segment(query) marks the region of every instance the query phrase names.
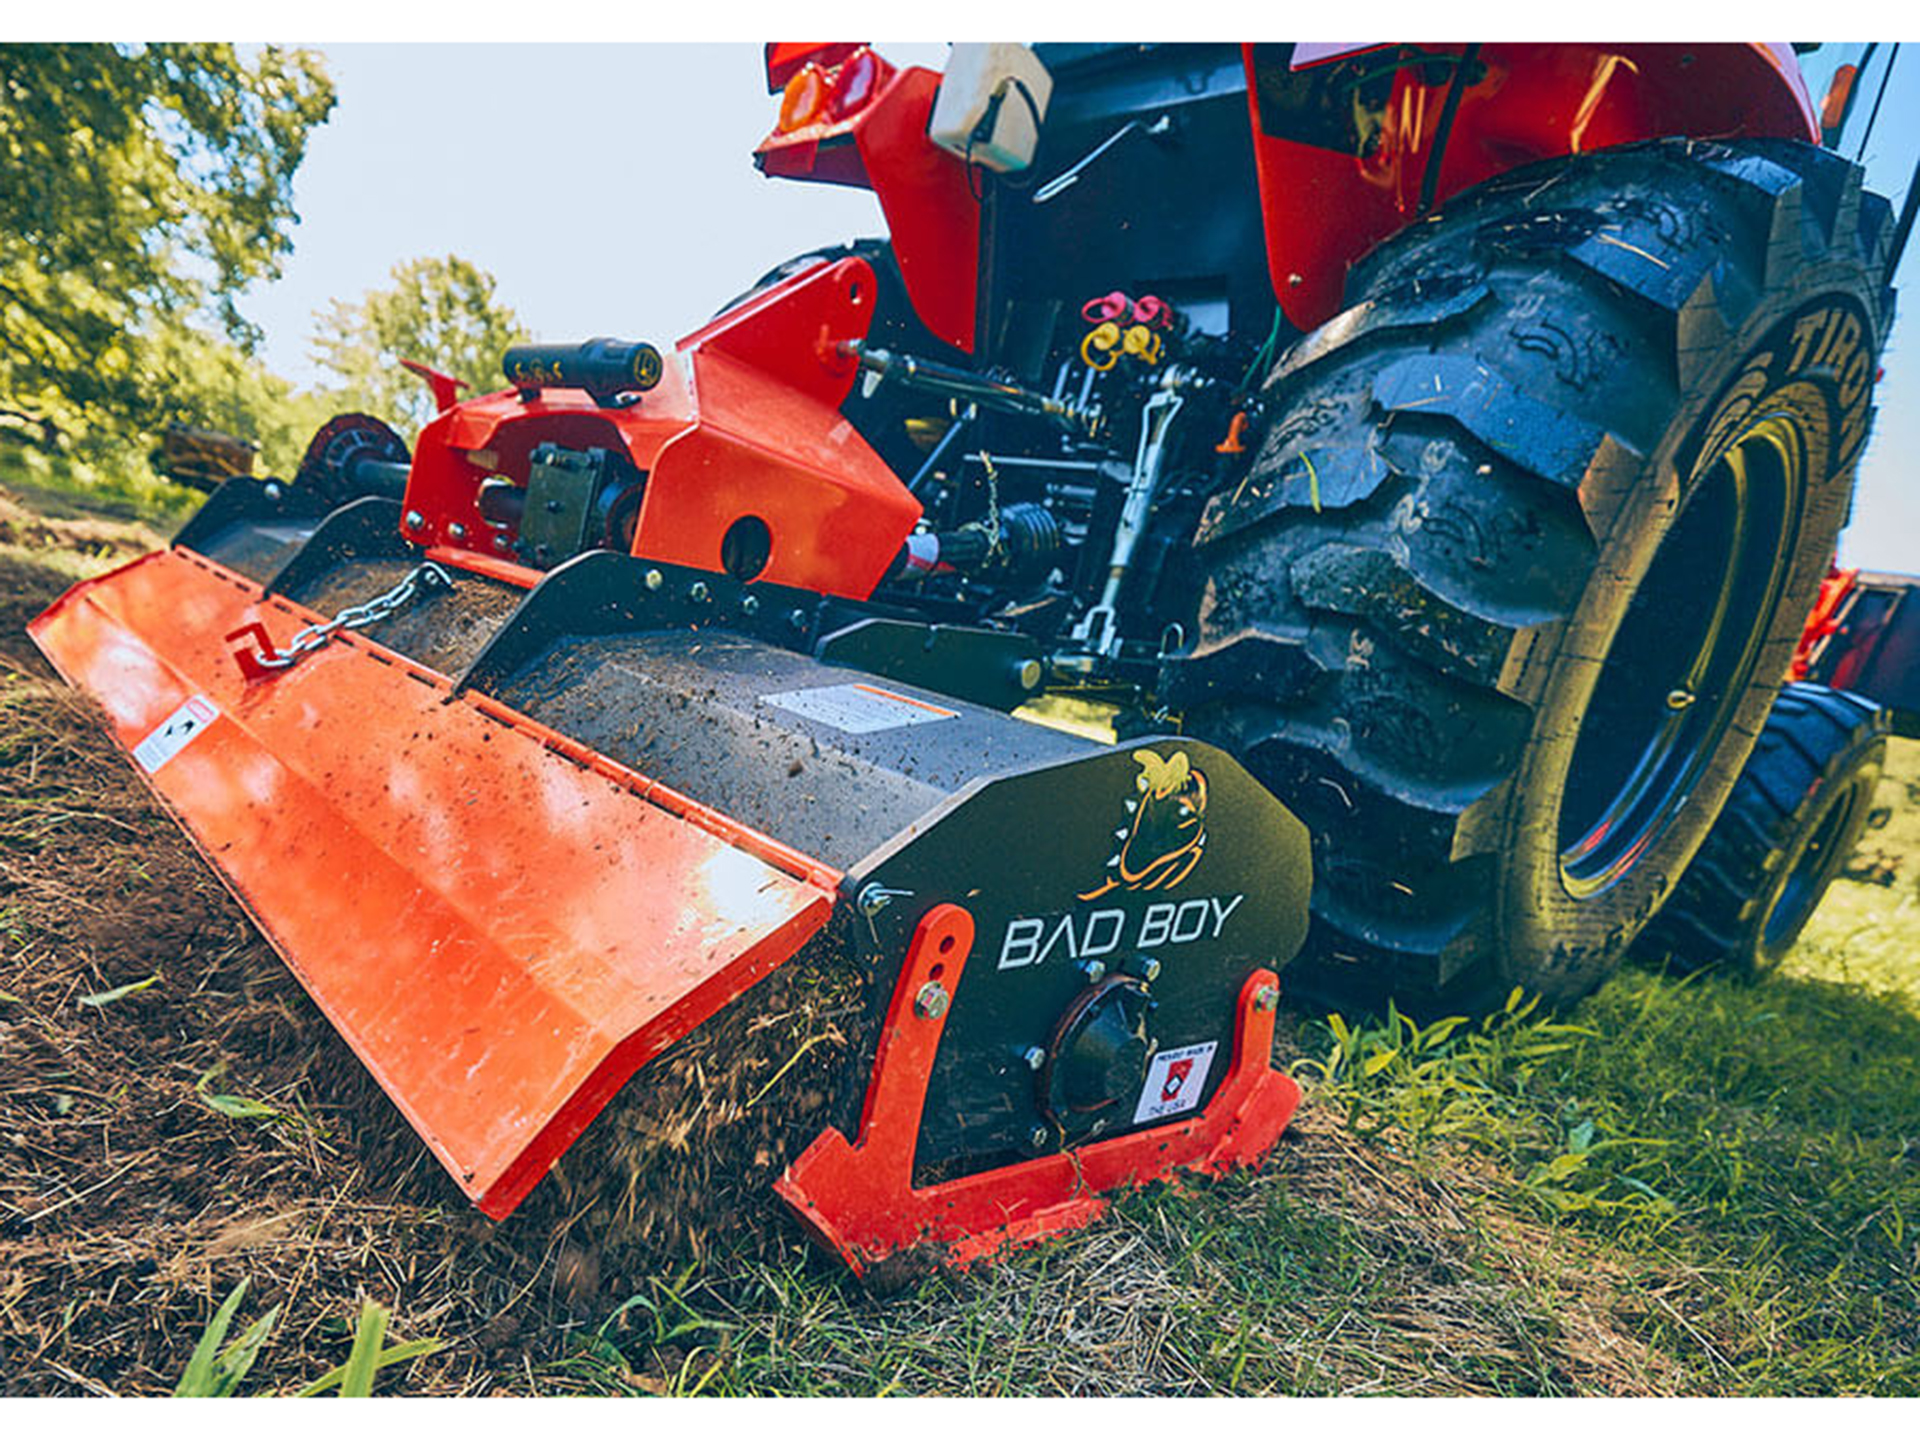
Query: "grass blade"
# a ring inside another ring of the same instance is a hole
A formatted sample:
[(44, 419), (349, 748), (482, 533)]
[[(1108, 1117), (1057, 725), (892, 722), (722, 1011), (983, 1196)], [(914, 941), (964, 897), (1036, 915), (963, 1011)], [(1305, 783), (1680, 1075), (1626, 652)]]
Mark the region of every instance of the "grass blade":
[(109, 990), (80, 997), (77, 1003), (90, 1007), (99, 1008), (131, 995), (145, 990), (156, 984), (163, 977), (157, 972), (143, 980), (126, 984)]
[(174, 1393), (176, 1397), (206, 1397), (220, 1394), (215, 1369), (218, 1354), (234, 1315), (248, 1288), (248, 1280), (242, 1279), (216, 1312), (195, 1348), (187, 1367)]
[(385, 1308), (368, 1301), (362, 1309), (352, 1349), (344, 1366), (339, 1394), (349, 1397), (370, 1397), (389, 1315)]

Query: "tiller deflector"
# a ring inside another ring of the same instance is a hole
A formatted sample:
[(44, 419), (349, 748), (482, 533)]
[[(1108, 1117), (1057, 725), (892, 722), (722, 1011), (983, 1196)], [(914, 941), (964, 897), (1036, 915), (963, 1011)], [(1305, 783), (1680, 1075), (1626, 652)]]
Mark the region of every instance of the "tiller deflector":
[(117, 738), (327, 1015), (464, 1190), (491, 1217), (506, 1216), (635, 1071), (820, 936), (864, 976), (866, 1013), (831, 1124), (778, 1181), (779, 1193), (856, 1269), (915, 1246), (961, 1261), (1086, 1221), (1119, 1186), (1258, 1161), (1290, 1118), (1298, 1090), (1269, 1063), (1276, 976), (1304, 935), (1309, 862), (1304, 828), (1226, 754), (1176, 738), (1105, 747), (934, 692), (820, 662), (833, 640), (822, 597), (593, 551), (542, 575), (404, 543), (394, 501), (361, 501), (322, 519), (251, 479), (217, 495), (175, 548), (74, 587), (30, 628), (65, 677), (101, 700)]
[(577, 764), (537, 725), (450, 698), (447, 678), (362, 641), (335, 642), (267, 681), (247, 680), (226, 637), (239, 626), (260, 624), (283, 639), (314, 620), (186, 551), (174, 549), (77, 587), (34, 625), (33, 636), (70, 682), (100, 699), (121, 742), (334, 1024), (469, 1196), (490, 1216), (505, 1216), (638, 1067), (786, 959), (824, 923), (832, 904), (830, 872), (798, 873), (648, 799), (643, 781)]

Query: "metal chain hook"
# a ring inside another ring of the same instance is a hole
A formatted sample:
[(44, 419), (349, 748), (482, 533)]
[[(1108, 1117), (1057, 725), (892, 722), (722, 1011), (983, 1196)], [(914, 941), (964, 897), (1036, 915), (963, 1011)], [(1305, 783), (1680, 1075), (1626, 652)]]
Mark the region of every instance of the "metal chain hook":
[(252, 639), (254, 648), (237, 650), (236, 659), (249, 681), (291, 668), (298, 660), (326, 645), (339, 631), (360, 629), (390, 618), (430, 590), (450, 590), (454, 582), (446, 570), (435, 562), (423, 562), (387, 591), (364, 602), (343, 608), (330, 620), (302, 628), (281, 648), (276, 648), (258, 621), (229, 634), (227, 640)]

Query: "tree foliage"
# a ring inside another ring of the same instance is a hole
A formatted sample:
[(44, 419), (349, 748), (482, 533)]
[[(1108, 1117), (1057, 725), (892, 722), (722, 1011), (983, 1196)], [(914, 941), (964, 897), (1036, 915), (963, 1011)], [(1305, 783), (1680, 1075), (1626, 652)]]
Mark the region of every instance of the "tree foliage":
[(246, 57), (222, 44), (88, 45), (0, 44), (0, 303), (0, 438), (47, 458), (117, 447), (138, 448), (169, 419), (180, 418), (210, 381), (227, 395), (272, 385), (264, 375), (225, 385), (194, 368), (212, 359), (226, 372), (245, 365), (258, 333), (240, 316), (235, 299), (250, 282), (277, 276), (292, 243), (292, 181), (312, 131), (332, 111), (334, 90), (316, 54), (268, 47)]
[(427, 386), (399, 363), (415, 360), (464, 380), (476, 394), (502, 387), (499, 362), (505, 349), (528, 338), (515, 313), (496, 299), (494, 277), (465, 259), (450, 255), (442, 258), (420, 258), (395, 265), (390, 289), (369, 291), (356, 302), (335, 301), (317, 316), (311, 354), (316, 363), (336, 379), (337, 392), (350, 408), (364, 409), (409, 431), (432, 418), (434, 408)]

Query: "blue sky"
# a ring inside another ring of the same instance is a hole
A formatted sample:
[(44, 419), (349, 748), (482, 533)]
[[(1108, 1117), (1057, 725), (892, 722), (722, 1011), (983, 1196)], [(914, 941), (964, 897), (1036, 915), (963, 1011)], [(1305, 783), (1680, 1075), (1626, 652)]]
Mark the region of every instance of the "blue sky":
[[(255, 292), (245, 311), (266, 329), (268, 363), (298, 382), (314, 377), (306, 352), (316, 309), (385, 284), (393, 263), (418, 256), (458, 253), (495, 275), (503, 299), (541, 339), (569, 340), (604, 334), (671, 341), (775, 263), (815, 245), (884, 231), (877, 205), (866, 191), (766, 180), (751, 166), (751, 150), (771, 125), (777, 102), (765, 93), (758, 44), (547, 44), (511, 42), (485, 45), (323, 45), (340, 97), (334, 118), (316, 134), (296, 183), (296, 248), (282, 279)], [(1873, 568), (1920, 572), (1920, 317), (1918, 293), (1885, 353), (1878, 419), (1841, 558)], [(1902, 48), (1866, 157), (1870, 185), (1899, 201), (1920, 148), (1920, 44)], [(943, 64), (943, 43), (877, 44), (896, 63)], [(1917, 238), (1902, 268), (1902, 279), (1920, 278)]]

